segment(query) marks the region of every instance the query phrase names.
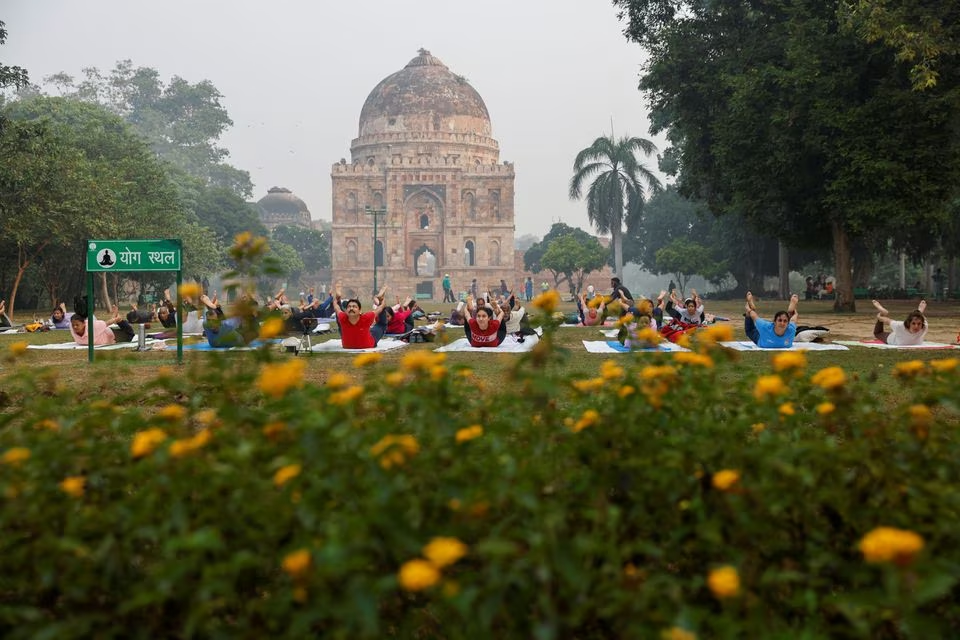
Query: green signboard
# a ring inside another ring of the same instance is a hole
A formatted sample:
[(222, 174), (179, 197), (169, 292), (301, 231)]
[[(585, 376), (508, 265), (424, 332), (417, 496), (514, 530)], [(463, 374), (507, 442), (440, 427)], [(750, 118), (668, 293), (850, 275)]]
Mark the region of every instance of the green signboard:
[(170, 271), (180, 272), (181, 268), (181, 242), (176, 239), (164, 239), (162, 240), (89, 240), (87, 246), (86, 268), (87, 272), (96, 272), (115, 271), (119, 272)]

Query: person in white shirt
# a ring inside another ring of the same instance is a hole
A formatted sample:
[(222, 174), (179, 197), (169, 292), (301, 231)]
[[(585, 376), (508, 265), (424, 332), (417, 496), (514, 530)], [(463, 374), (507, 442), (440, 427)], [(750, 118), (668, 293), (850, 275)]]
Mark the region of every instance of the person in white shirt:
[[(925, 300), (921, 300), (916, 310), (909, 313), (904, 321), (891, 320), (889, 313), (877, 300), (872, 300), (872, 304), (878, 311), (874, 332), (874, 337), (878, 340), (890, 345), (907, 346), (923, 344), (928, 327), (924, 314), (927, 304)], [(889, 325), (890, 331), (885, 331), (885, 325)]]

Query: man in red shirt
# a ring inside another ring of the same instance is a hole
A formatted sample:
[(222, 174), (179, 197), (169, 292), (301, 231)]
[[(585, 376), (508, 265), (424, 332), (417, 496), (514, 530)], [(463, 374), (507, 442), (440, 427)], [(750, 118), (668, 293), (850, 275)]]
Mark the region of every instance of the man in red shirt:
[(334, 302), (337, 321), (340, 329), (342, 346), (346, 349), (362, 349), (375, 348), (387, 329), (387, 319), (384, 307), (384, 300), (385, 286), (374, 299), (374, 310), (361, 314), (361, 302), (356, 298), (347, 300), (344, 310), (340, 305), (340, 291), (338, 285)]
[[(465, 333), (472, 347), (482, 348), (487, 347), (491, 348), (499, 346), (506, 337), (506, 324), (502, 322), (504, 313), (496, 301), (492, 300), (493, 309), (485, 304), (481, 304), (476, 309), (475, 317), (470, 317), (464, 325)], [(474, 307), (472, 298), (467, 298), (468, 311)], [(494, 311), (497, 312), (494, 318)]]

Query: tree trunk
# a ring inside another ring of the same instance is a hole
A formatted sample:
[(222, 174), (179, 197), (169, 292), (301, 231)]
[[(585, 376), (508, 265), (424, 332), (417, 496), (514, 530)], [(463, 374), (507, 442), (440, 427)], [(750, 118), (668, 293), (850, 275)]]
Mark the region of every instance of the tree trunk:
[[(15, 303), (18, 289), (26, 270), (32, 262), (32, 258), (29, 257), (29, 253), (24, 248), (22, 244), (18, 242), (17, 247), (18, 252), (17, 269), (17, 274), (15, 278), (11, 289), (10, 298), (6, 307), (6, 312), (12, 320), (15, 308)], [(37, 249), (35, 256), (46, 246), (47, 242), (43, 242)]]
[(611, 227), (611, 231), (614, 253), (614, 274), (622, 279), (623, 262), (622, 249), (622, 231), (618, 224)]
[(778, 267), (779, 283), (778, 291), (780, 299), (785, 300), (790, 299), (789, 268), (789, 259), (788, 248), (782, 241), (778, 241)]
[(840, 223), (833, 221), (831, 223), (836, 282), (834, 290), (835, 294), (834, 311), (852, 313), (856, 311), (855, 304), (851, 258), (851, 243), (847, 233)]

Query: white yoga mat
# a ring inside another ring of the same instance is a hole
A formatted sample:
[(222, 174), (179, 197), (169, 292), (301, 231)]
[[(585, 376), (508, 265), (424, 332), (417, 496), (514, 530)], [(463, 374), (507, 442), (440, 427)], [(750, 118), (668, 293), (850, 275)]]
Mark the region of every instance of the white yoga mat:
[[(56, 343), (36, 345), (32, 344), (28, 345), (28, 349), (49, 350), (74, 350), (89, 349), (87, 344), (80, 345), (73, 341), (68, 343)], [(95, 346), (95, 350), (114, 350), (135, 348), (139, 345), (135, 338), (132, 342), (119, 342), (114, 344)], [(164, 343), (164, 340), (147, 339), (145, 342), (146, 348), (153, 348), (153, 344)]]
[(383, 352), (390, 351), (407, 346), (408, 343), (390, 338), (382, 338), (375, 348), (365, 349), (345, 349), (340, 339), (332, 339), (312, 346), (311, 351), (318, 353), (352, 353)]
[(503, 342), (499, 346), (491, 348), (485, 347), (478, 348), (470, 345), (469, 341), (466, 337), (461, 338), (441, 347), (434, 349), (435, 352), (453, 352), (457, 351), (481, 353), (519, 353), (531, 351), (539, 340), (539, 335), (531, 335), (523, 336), (523, 342), (519, 342), (517, 337), (511, 334), (506, 336)]
[(674, 343), (665, 341), (660, 343), (655, 347), (641, 349), (637, 348), (631, 349), (622, 345), (616, 341), (587, 341), (582, 341), (585, 348), (589, 353), (611, 354), (616, 353), (647, 352), (675, 352), (688, 351), (690, 350)]
[(857, 346), (869, 348), (882, 349), (916, 350), (916, 349), (943, 350), (958, 349), (960, 346), (945, 343), (929, 342), (924, 342), (918, 345), (890, 345), (885, 343), (856, 341), (836, 341), (837, 344), (852, 346)]
[(751, 341), (748, 340), (744, 341), (738, 341), (720, 342), (719, 344), (727, 348), (738, 351), (768, 351), (772, 352), (791, 351), (824, 351), (849, 350), (848, 347), (841, 344), (835, 343), (797, 342), (795, 341), (791, 348), (761, 348)]

